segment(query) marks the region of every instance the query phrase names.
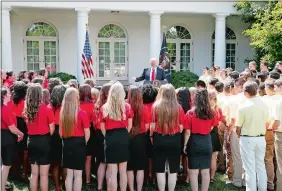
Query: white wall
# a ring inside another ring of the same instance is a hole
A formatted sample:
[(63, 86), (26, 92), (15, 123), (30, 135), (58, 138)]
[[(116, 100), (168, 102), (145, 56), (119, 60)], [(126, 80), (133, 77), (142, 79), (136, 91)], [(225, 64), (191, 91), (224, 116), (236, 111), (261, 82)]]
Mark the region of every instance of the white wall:
[[(13, 70), (18, 71), (24, 68), (23, 41), (26, 29), (34, 22), (41, 21), (47, 21), (55, 26), (59, 35), (59, 71), (70, 73), (76, 75), (76, 27), (76, 12), (73, 10), (64, 10), (58, 11), (46, 10), (26, 11), (23, 9), (11, 15), (12, 46), (13, 62)], [(150, 17), (148, 13), (122, 13), (118, 15), (102, 12), (96, 12), (92, 11), (89, 15), (89, 28), (90, 42), (92, 47), (93, 57), (96, 64), (97, 46), (96, 41), (99, 29), (105, 25), (110, 23), (117, 24), (126, 30), (129, 42), (128, 46), (129, 68), (129, 81), (132, 82), (132, 77), (141, 75), (143, 68), (149, 66), (149, 47), (150, 25)], [(161, 24), (168, 28), (175, 25), (181, 25), (187, 27), (192, 36), (192, 39), (194, 43), (193, 47), (194, 69), (195, 73), (200, 74), (203, 67), (211, 65), (211, 41), (211, 37), (215, 27), (215, 18), (210, 15), (187, 15), (163, 14)], [(238, 69), (243, 69), (245, 66), (244, 61), (247, 57), (252, 58), (252, 52), (248, 44), (250, 41), (241, 34), (245, 26), (240, 22), (239, 18), (227, 17), (227, 26), (234, 30), (238, 41), (237, 56), (239, 65)]]

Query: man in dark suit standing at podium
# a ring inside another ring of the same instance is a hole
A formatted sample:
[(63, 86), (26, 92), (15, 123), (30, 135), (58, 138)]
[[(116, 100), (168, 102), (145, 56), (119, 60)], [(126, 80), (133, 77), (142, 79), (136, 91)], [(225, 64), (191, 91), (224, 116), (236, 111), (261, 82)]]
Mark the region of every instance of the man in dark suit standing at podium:
[(139, 82), (144, 80), (144, 83), (153, 83), (154, 81), (158, 81), (162, 84), (167, 82), (165, 75), (165, 71), (162, 68), (158, 67), (158, 60), (156, 58), (152, 58), (150, 61), (151, 68), (145, 68), (141, 76), (136, 78), (137, 77), (133, 77), (133, 80), (134, 78), (135, 82)]

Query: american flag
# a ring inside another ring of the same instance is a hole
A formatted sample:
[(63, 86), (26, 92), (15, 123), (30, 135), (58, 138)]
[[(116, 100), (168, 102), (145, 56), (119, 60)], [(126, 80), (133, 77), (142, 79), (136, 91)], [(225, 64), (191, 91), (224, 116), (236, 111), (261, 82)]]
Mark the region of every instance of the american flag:
[(87, 28), (86, 30), (86, 35), (84, 47), (82, 55), (82, 61), (81, 59), (82, 69), (82, 73), (84, 77), (84, 79), (89, 78), (94, 78), (94, 74), (92, 69), (93, 65), (92, 54), (91, 47), (89, 41), (89, 36)]

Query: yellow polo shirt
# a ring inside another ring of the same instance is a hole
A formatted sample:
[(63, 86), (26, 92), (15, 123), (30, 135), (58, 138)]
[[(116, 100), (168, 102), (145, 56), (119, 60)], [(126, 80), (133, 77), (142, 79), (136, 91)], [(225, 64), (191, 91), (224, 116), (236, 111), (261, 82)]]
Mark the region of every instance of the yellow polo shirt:
[(258, 96), (256, 96), (252, 98), (246, 98), (244, 102), (240, 104), (237, 112), (235, 126), (237, 126), (241, 127), (241, 135), (253, 136), (264, 135), (265, 135), (266, 131), (266, 126), (265, 126), (268, 120), (268, 108), (262, 98)]
[[(276, 112), (276, 109), (280, 107), (280, 103), (282, 100), (282, 96), (280, 95), (276, 95), (268, 96), (270, 95), (266, 95), (262, 97), (263, 99), (263, 100), (268, 108), (269, 116), (268, 122), (273, 122), (273, 120), (280, 120), (280, 116), (278, 119), (274, 119), (276, 118), (278, 117), (276, 116), (280, 114)], [(268, 128), (271, 129), (271, 127)]]
[[(276, 105), (274, 110), (273, 111), (274, 120), (280, 120), (280, 126), (274, 131), (278, 132), (282, 132), (282, 101), (281, 99), (277, 105)], [(281, 98), (282, 98), (282, 97), (280, 94)]]
[[(225, 103), (225, 107), (223, 111), (223, 112), (226, 117), (227, 123), (231, 123), (231, 118), (236, 119), (236, 115), (238, 110), (239, 105), (243, 103), (244, 102), (246, 98), (243, 93), (241, 93), (234, 95), (230, 96), (230, 97)], [(235, 127), (233, 130), (234, 131), (236, 131)]]

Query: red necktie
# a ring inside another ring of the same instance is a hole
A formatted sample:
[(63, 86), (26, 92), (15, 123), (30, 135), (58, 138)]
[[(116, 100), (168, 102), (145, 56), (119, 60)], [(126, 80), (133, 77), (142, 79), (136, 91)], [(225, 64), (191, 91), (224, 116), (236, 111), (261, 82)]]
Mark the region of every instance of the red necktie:
[(152, 81), (156, 80), (155, 79), (155, 69), (152, 69)]

